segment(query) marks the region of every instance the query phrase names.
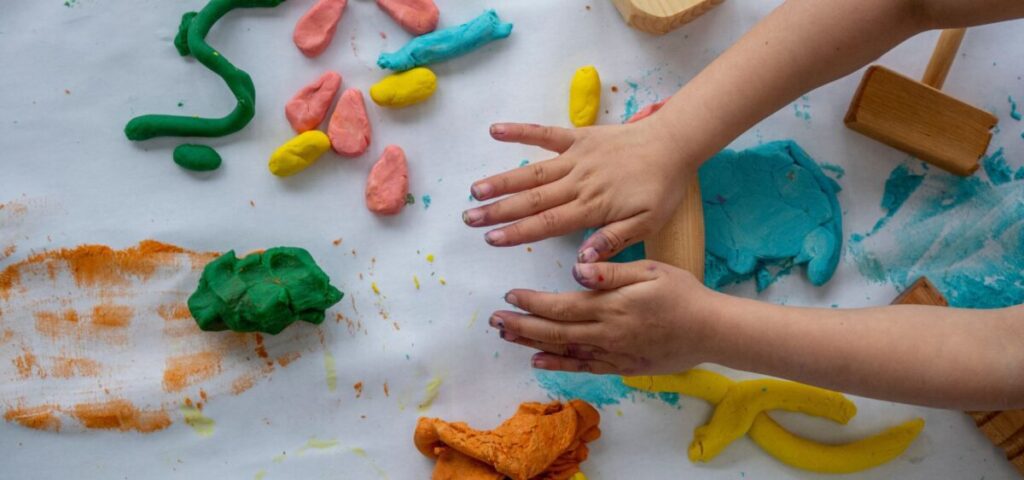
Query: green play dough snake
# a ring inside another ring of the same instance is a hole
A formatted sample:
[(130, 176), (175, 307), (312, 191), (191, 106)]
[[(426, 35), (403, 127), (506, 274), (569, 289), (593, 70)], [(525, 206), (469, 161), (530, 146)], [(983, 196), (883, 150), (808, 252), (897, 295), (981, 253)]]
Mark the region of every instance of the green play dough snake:
[(174, 44), (181, 56), (192, 55), (201, 63), (222, 78), (237, 100), (237, 105), (229, 114), (221, 118), (200, 118), (192, 116), (160, 115), (145, 115), (134, 118), (125, 126), (125, 133), (128, 139), (138, 141), (168, 136), (205, 137), (221, 137), (237, 132), (246, 126), (255, 115), (255, 88), (251, 78), (246, 72), (236, 67), (206, 42), (205, 38), (214, 24), (227, 13), (236, 8), (271, 8), (279, 5), (286, 0), (212, 0), (199, 12), (188, 12), (183, 16)]

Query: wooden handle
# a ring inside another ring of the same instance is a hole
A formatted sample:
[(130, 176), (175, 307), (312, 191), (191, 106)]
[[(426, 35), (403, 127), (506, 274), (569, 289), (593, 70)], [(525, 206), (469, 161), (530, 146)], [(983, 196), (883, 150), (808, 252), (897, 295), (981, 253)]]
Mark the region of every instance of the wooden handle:
[(702, 282), (704, 277), (705, 243), (704, 221), (699, 179), (694, 175), (678, 208), (671, 219), (660, 232), (645, 241), (645, 252), (647, 258), (665, 263), (689, 271)]
[(925, 73), (921, 82), (937, 89), (942, 89), (949, 71), (955, 59), (956, 54), (964, 37), (966, 30), (962, 28), (958, 29), (948, 29), (943, 31), (937, 43)]

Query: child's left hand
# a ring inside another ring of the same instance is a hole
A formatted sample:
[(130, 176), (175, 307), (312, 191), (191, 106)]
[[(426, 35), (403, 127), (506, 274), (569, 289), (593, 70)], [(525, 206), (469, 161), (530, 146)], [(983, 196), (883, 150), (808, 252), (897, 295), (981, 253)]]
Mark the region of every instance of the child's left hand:
[(629, 375), (679, 372), (711, 359), (715, 326), (713, 305), (723, 305), (725, 297), (706, 288), (689, 272), (652, 261), (641, 261), (626, 264), (604, 263), (575, 265), (572, 273), (578, 282), (593, 291), (560, 293), (548, 293), (518, 289), (508, 292), (505, 301), (527, 312), (497, 311), (490, 318), (491, 326), (498, 329), (502, 339), (542, 351), (533, 356), (533, 367), (541, 369)]

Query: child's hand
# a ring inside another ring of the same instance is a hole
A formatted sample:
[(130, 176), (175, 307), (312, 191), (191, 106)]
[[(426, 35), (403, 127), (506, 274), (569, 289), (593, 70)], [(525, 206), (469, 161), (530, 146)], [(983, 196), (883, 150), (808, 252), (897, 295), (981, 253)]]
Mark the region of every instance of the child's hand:
[(498, 329), (502, 339), (542, 351), (533, 356), (533, 367), (541, 369), (629, 375), (679, 372), (709, 360), (710, 349), (714, 342), (713, 306), (723, 303), (718, 294), (706, 288), (689, 272), (652, 261), (625, 263), (576, 264), (573, 273), (578, 282), (594, 291), (561, 293), (545, 293), (527, 290), (511, 290), (505, 300), (528, 313), (496, 311), (490, 319), (491, 326)]
[(532, 164), (474, 183), (470, 191), (477, 200), (488, 200), (513, 195), (500, 201), (464, 212), (463, 219), (468, 226), (481, 227), (513, 222), (509, 225), (488, 232), (484, 239), (493, 246), (513, 246), (594, 227), (605, 226), (586, 241), (579, 251), (580, 262), (590, 263), (612, 257), (630, 244), (642, 240), (662, 227), (674, 212), (683, 194), (682, 188), (693, 173), (697, 162), (683, 162), (670, 134), (652, 118), (635, 124), (570, 129), (524, 124), (496, 124), (491, 127), (491, 136), (497, 140), (538, 146), (559, 154), (557, 158)]

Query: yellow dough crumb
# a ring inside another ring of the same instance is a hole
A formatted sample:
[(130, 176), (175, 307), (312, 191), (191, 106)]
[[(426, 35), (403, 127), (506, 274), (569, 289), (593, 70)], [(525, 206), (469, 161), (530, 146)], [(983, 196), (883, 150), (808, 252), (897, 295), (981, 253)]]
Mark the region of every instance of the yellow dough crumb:
[(585, 66), (576, 71), (572, 80), (570, 88), (569, 114), (572, 124), (577, 127), (591, 126), (595, 123), (600, 108), (601, 88), (601, 83), (599, 75), (595, 67), (591, 66)]
[(284, 177), (296, 174), (307, 168), (317, 161), (331, 146), (328, 136), (323, 132), (316, 130), (312, 130), (300, 134), (279, 147), (270, 157), (269, 168), (274, 175)]
[(432, 96), (438, 86), (436, 76), (430, 69), (419, 67), (407, 71), (387, 76), (370, 88), (370, 95), (373, 101), (378, 105), (386, 107), (399, 108), (405, 107), (425, 101)]

